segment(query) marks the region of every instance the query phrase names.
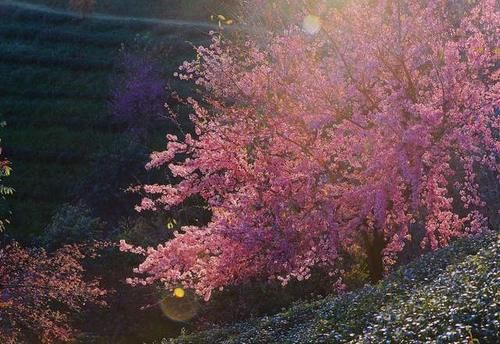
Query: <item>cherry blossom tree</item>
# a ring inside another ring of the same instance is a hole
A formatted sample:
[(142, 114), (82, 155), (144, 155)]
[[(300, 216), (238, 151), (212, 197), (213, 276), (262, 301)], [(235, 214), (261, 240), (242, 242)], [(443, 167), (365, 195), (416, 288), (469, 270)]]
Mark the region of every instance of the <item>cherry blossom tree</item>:
[[(338, 274), (339, 260), (343, 249), (356, 245), (364, 247), (373, 282), (380, 279), (407, 244), (414, 242), (426, 250), (445, 246), (451, 239), (486, 229), (486, 221), (476, 176), (479, 169), (491, 169), (498, 178), (500, 145), (498, 138), (500, 119), (494, 112), (499, 106), (499, 73), (494, 66), (498, 56), (499, 18), (492, 0), (458, 3), (453, 1), (357, 0), (338, 8), (313, 6), (307, 1), (300, 10), (290, 14), (282, 28), (262, 34), (214, 34), (211, 46), (197, 48), (198, 58), (180, 66), (180, 78), (193, 81), (207, 91), (203, 101), (190, 100), (195, 134), (168, 135), (166, 150), (152, 153), (148, 169), (168, 167), (175, 178), (162, 185), (146, 185), (140, 189), (148, 194), (138, 207), (139, 211), (174, 210), (195, 194), (204, 198), (213, 214), (210, 223), (201, 227), (185, 227), (170, 241), (155, 248), (144, 249), (121, 242), (122, 249), (145, 255), (145, 261), (134, 271), (142, 275), (129, 280), (131, 284), (162, 282), (168, 289), (181, 285), (208, 299), (213, 291), (251, 279), (278, 280), (285, 284), (292, 279), (302, 280), (310, 277), (312, 269), (319, 268), (333, 275)], [(418, 227), (424, 232), (418, 237)]]
[(13, 242), (0, 249), (0, 343), (17, 343), (25, 341), (32, 341), (36, 339), (44, 343), (67, 342), (74, 339), (75, 331), (71, 325), (71, 314), (83, 311), (86, 306), (93, 304), (105, 305), (103, 297), (107, 292), (99, 287), (98, 281), (87, 281), (83, 279), (84, 269), (81, 263), (86, 254), (94, 255), (96, 246), (84, 250), (82, 246), (74, 245), (66, 246), (50, 254), (42, 249), (24, 249), (17, 242)]

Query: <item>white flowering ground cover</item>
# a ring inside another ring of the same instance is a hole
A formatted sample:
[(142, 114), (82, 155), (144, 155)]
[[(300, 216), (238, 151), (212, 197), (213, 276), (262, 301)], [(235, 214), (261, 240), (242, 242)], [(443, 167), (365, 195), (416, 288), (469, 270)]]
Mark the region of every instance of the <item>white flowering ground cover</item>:
[(473, 238), (457, 241), (448, 247), (426, 255), (412, 263), (397, 270), (376, 286), (367, 286), (359, 290), (339, 296), (332, 296), (310, 303), (297, 303), (286, 312), (275, 315), (164, 341), (163, 344), (210, 343), (415, 343), (500, 343), (500, 233), (488, 233)]

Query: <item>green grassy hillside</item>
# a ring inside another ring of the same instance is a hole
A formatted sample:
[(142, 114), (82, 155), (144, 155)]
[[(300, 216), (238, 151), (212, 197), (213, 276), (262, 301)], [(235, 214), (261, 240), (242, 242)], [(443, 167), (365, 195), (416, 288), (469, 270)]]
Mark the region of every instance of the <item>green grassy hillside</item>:
[(84, 19), (65, 15), (22, 9), (0, 2), (0, 118), (8, 123), (1, 133), (6, 156), (13, 162), (14, 173), (9, 181), (16, 190), (16, 194), (10, 202), (12, 217), (11, 233), (21, 237), (39, 233), (47, 225), (58, 206), (80, 196), (82, 183), (95, 165), (98, 156), (100, 160), (111, 154), (123, 136), (123, 131), (112, 123), (107, 107), (111, 86), (110, 81), (118, 72), (114, 66), (120, 47), (143, 37), (169, 48), (172, 53), (165, 57), (165, 75), (172, 75), (173, 70), (185, 59), (193, 55), (192, 47), (186, 41), (198, 43), (207, 39), (206, 29), (175, 25), (154, 25), (149, 23)]
[(395, 271), (387, 279), (375, 286), (368, 286), (362, 289), (336, 297), (332, 296), (313, 302), (298, 303), (283, 313), (208, 331), (185, 336), (174, 340), (164, 340), (162, 344), (213, 343), (281, 343), (481, 343), (498, 343), (500, 335), (500, 236), (498, 232), (456, 242), (448, 247), (426, 255), (412, 263)]

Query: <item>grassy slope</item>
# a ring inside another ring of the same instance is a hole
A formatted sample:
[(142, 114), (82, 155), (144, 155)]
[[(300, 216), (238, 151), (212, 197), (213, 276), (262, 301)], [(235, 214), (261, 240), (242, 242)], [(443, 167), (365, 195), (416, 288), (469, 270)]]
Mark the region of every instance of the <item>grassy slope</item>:
[(336, 297), (332, 296), (310, 303), (298, 303), (283, 313), (225, 327), (186, 336), (170, 341), (164, 340), (163, 344), (172, 343), (180, 344), (193, 343), (370, 343), (420, 343), (427, 342), (450, 343), (479, 343), (499, 343), (500, 326), (500, 235), (496, 233), (459, 241), (444, 249), (431, 253), (396, 271), (376, 286), (368, 286), (360, 290)]
[(192, 29), (136, 23), (128, 24), (87, 19), (83, 20), (59, 15), (18, 9), (0, 4), (0, 118), (7, 121), (7, 126), (1, 134), (6, 156), (13, 162), (14, 173), (9, 181), (17, 191), (11, 203), (11, 209), (13, 214), (11, 232), (22, 237), (41, 232), (58, 206), (78, 196), (78, 187), (88, 174), (96, 156), (112, 154), (109, 150), (124, 135), (111, 123), (106, 104), (110, 90), (110, 79), (115, 72), (113, 64), (122, 43), (133, 41), (138, 35), (147, 35), (155, 41), (171, 46), (175, 57), (167, 61), (166, 70), (171, 72), (184, 59), (192, 53), (192, 49), (185, 41), (198, 42), (206, 39), (206, 34), (199, 29)]

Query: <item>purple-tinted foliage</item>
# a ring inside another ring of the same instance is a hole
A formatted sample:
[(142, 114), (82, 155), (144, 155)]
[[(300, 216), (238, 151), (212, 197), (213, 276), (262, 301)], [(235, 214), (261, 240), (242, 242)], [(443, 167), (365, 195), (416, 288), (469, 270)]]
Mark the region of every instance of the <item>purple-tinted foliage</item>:
[(155, 121), (161, 118), (164, 113), (167, 91), (167, 83), (161, 74), (161, 70), (157, 63), (151, 58), (147, 56), (143, 56), (130, 53), (126, 53), (120, 59), (119, 64), (120, 76), (115, 79), (115, 88), (111, 96), (110, 105), (110, 112), (117, 121), (125, 123), (130, 131), (143, 137)]

